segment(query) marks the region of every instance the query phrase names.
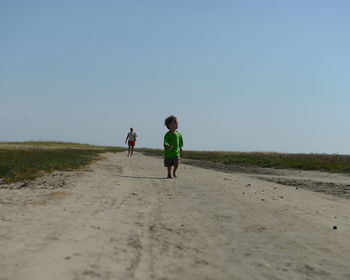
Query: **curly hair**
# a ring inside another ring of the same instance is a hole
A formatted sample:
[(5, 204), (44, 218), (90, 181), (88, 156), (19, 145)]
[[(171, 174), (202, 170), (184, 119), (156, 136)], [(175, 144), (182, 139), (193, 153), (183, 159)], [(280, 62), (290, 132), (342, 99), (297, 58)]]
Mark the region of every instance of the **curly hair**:
[(176, 121), (177, 119), (177, 117), (176, 117), (172, 115), (170, 116), (165, 119), (165, 123), (164, 123), (167, 128), (169, 129), (169, 125), (172, 121)]

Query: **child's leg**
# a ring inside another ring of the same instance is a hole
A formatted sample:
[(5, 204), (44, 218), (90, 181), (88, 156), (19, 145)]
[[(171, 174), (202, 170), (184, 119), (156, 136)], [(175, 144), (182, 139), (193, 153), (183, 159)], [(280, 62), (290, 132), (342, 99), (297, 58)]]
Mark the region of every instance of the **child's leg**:
[(174, 165), (173, 172), (173, 177), (176, 178), (176, 171), (178, 167), (178, 165)]
[(168, 175), (167, 176), (168, 178), (172, 178), (171, 173), (171, 166), (167, 166)]

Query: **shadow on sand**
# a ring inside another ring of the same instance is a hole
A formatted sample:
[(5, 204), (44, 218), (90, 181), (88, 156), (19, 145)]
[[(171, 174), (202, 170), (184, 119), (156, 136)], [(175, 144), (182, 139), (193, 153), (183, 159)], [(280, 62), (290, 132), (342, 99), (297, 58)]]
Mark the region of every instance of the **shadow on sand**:
[(161, 177), (145, 176), (133, 176), (119, 175), (119, 177), (128, 178), (143, 179), (168, 179), (165, 177)]

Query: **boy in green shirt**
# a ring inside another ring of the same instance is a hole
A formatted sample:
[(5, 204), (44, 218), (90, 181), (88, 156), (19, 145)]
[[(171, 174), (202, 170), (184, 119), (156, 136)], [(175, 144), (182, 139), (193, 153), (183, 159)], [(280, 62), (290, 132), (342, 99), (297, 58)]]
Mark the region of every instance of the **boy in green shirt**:
[[(178, 167), (180, 160), (180, 153), (182, 153), (183, 142), (182, 135), (177, 131), (178, 125), (178, 119), (174, 116), (169, 116), (165, 121), (165, 125), (169, 130), (164, 137), (164, 166), (167, 167), (168, 174), (167, 178), (176, 178), (176, 171)], [(173, 165), (173, 173), (171, 171)]]

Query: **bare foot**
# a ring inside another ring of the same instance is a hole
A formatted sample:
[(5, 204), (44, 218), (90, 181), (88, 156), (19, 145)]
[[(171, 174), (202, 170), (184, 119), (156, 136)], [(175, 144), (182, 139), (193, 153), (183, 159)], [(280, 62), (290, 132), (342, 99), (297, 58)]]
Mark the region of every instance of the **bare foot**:
[(177, 178), (177, 177), (175, 173), (173, 173), (173, 178)]
[(172, 179), (172, 177), (169, 173), (167, 177), (168, 179)]

